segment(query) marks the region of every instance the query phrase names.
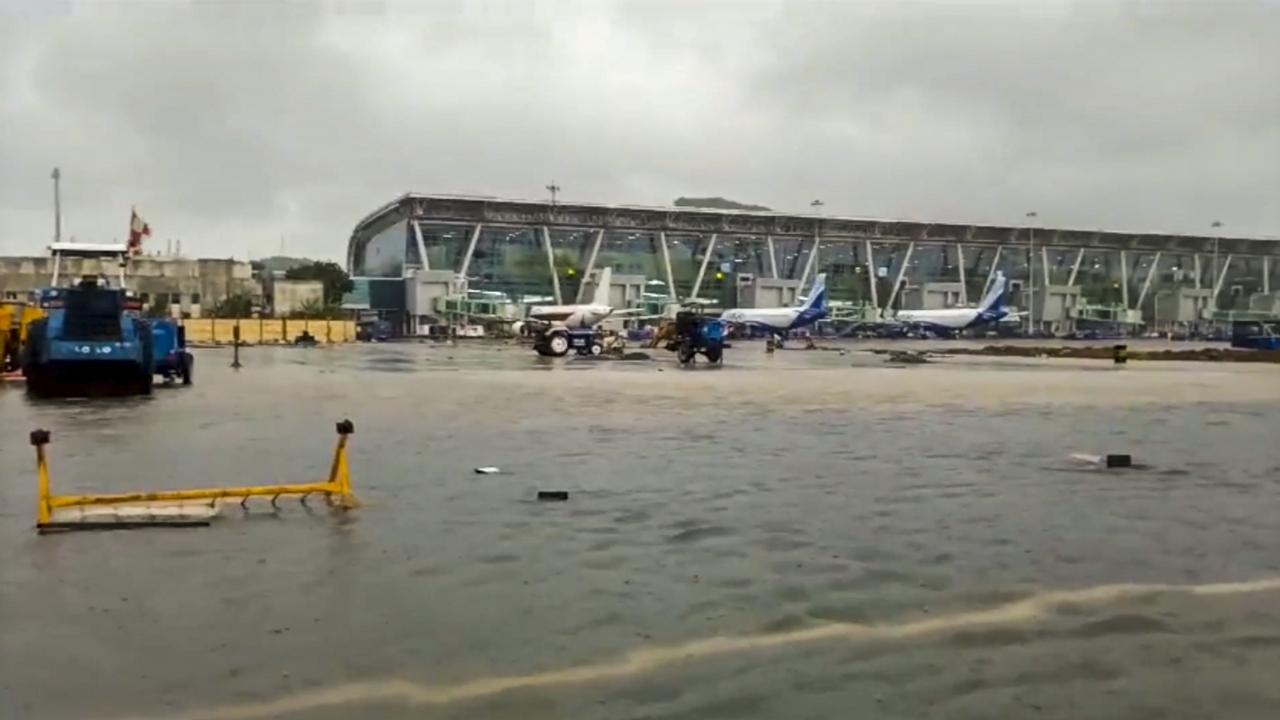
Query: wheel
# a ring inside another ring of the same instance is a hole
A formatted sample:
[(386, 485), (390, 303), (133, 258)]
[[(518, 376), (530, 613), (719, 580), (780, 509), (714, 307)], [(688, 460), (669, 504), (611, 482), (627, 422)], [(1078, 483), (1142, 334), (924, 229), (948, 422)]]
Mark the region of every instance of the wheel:
[(548, 336), (546, 340), (546, 346), (551, 356), (561, 357), (567, 354), (570, 348), (570, 342), (566, 333), (560, 332), (556, 332)]
[(179, 353), (179, 376), (184, 386), (190, 386), (193, 382), (194, 362), (194, 358), (192, 354), (187, 352)]
[(47, 331), (47, 319), (40, 319), (30, 323), (28, 327), (28, 336), (26, 345), (22, 350), (22, 366), (24, 376), (29, 377), (36, 372), (37, 366), (41, 364), (42, 354), (44, 348)]
[(693, 361), (696, 354), (696, 351), (691, 346), (686, 344), (681, 346), (678, 350), (678, 359), (681, 364), (688, 364)]
[(143, 395), (150, 395), (152, 391), (155, 370), (154, 353), (154, 340), (151, 323), (143, 321), (135, 321), (135, 332), (138, 339), (141, 351), (141, 366), (139, 370), (136, 387), (137, 393)]
[(722, 360), (722, 347), (718, 346), (709, 346), (704, 350), (704, 354), (710, 363), (720, 363)]
[(601, 355), (603, 353), (604, 349), (603, 345), (599, 341), (595, 341), (589, 346), (588, 350), (589, 354), (595, 356)]

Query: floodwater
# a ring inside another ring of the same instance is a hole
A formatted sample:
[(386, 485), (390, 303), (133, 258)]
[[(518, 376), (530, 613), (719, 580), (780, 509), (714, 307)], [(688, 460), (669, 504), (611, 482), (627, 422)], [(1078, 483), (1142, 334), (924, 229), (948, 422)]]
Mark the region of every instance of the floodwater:
[[(1273, 366), (960, 358), (901, 368), (859, 350), (763, 353), (759, 343), (729, 349), (726, 367), (683, 370), (663, 351), (651, 362), (546, 361), (516, 347), (405, 345), (243, 351), (244, 370), (232, 372), (227, 350), (199, 350), (195, 387), (161, 388), (149, 399), (34, 402), (12, 384), (0, 393), (0, 718), (514, 718), (1274, 718), (1280, 715), (1280, 370)], [(282, 500), (278, 513), (261, 500), (206, 527), (36, 536), (34, 463), (26, 431), (48, 427), (54, 491), (111, 491), (318, 480), (327, 472), (337, 419), (353, 419), (352, 473), (363, 507), (344, 517)], [(1145, 468), (1111, 471), (1075, 467), (1070, 453), (1130, 452)], [(537, 489), (568, 489), (568, 503), (538, 503)]]

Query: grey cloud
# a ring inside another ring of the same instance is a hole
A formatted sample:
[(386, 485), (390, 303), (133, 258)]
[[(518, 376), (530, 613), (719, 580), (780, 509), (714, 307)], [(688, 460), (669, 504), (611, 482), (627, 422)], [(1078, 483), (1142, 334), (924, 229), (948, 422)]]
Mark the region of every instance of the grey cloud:
[(50, 235), (48, 171), (63, 166), (68, 230), (88, 239), (122, 235), (129, 205), (136, 204), (162, 237), (181, 237), (195, 252), (218, 255), (273, 252), (286, 234), (290, 251), (338, 258), (352, 224), (367, 211), (406, 190), (536, 197), (553, 177), (573, 199), (660, 204), (680, 195), (723, 195), (799, 211), (821, 196), (832, 213), (1012, 222), (1034, 207), (1046, 223), (1197, 232), (1216, 217), (1238, 234), (1280, 234), (1280, 125), (1280, 51), (1267, 35), (1280, 19), (1276, 5), (1238, 3), (1106, 5), (783, 2), (475, 3), (325, 5), (315, 4), (67, 4), (70, 12), (0, 9), (0, 252), (37, 252)]

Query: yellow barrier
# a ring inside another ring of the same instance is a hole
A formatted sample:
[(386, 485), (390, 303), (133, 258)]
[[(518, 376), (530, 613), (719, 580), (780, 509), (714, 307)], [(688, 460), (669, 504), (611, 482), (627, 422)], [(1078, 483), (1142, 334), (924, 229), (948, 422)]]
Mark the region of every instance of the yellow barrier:
[(305, 332), (314, 337), (317, 342), (326, 344), (354, 342), (356, 338), (355, 322), (348, 320), (315, 320), (307, 319), (265, 318), (249, 319), (199, 318), (183, 320), (187, 342), (197, 344), (232, 344), (235, 325), (240, 324), (241, 343), (254, 345), (261, 344), (292, 344), (295, 338)]
[(211, 508), (216, 508), (217, 501), (230, 498), (240, 498), (242, 507), (253, 496), (270, 496), (272, 506), (281, 495), (299, 495), (304, 505), (309, 494), (323, 494), (331, 507), (342, 510), (358, 507), (358, 502), (352, 491), (347, 447), (349, 436), (355, 432), (350, 419), (337, 423), (338, 438), (328, 478), (325, 482), (111, 494), (58, 496), (52, 494), (46, 448), (51, 438), (50, 431), (41, 429), (32, 431), (30, 439), (36, 451), (39, 491), (39, 501), (36, 527), (38, 531), (132, 527), (143, 525), (206, 525), (208, 521), (180, 522), (151, 520), (143, 522), (131, 522), (57, 521), (55, 515), (59, 509), (116, 506), (143, 503), (180, 503), (206, 500)]

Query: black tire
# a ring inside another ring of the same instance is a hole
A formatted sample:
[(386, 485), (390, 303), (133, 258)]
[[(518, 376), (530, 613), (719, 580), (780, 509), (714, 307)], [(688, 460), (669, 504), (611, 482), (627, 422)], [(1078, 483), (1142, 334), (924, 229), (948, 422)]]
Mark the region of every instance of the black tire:
[(678, 359), (681, 364), (688, 364), (692, 362), (696, 354), (696, 350), (688, 344), (684, 345), (681, 345), (678, 351)]
[(154, 338), (152, 332), (152, 325), (148, 322), (139, 320), (134, 323), (141, 350), (141, 367), (138, 374), (136, 386), (137, 394), (148, 395), (152, 393), (154, 378)]
[(710, 363), (720, 363), (722, 360), (722, 347), (716, 346), (710, 346), (705, 349), (704, 354)]
[(183, 352), (179, 354), (179, 373), (183, 386), (189, 386), (193, 384), (194, 362), (194, 358), (192, 354), (188, 352)]
[(39, 319), (29, 324), (27, 343), (22, 352), (22, 367), (24, 376), (29, 378), (38, 372), (37, 367), (42, 361), (47, 332), (47, 319)]
[(602, 354), (604, 350), (603, 344), (598, 341), (595, 341), (589, 346), (588, 351), (590, 355), (597, 356)]
[(563, 332), (555, 332), (548, 335), (545, 342), (549, 355), (556, 357), (562, 357), (569, 352), (571, 344), (567, 333)]

